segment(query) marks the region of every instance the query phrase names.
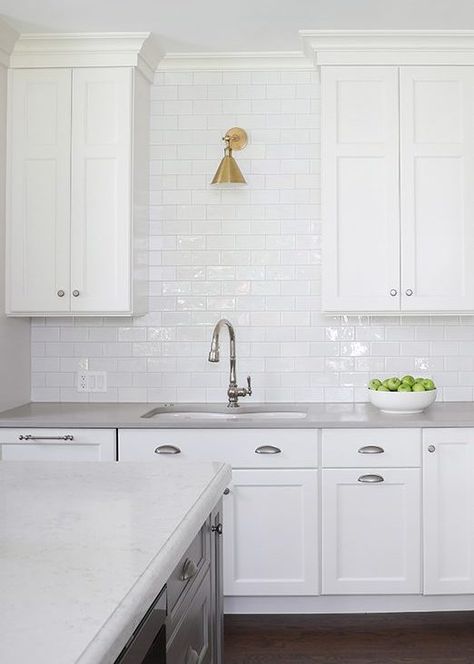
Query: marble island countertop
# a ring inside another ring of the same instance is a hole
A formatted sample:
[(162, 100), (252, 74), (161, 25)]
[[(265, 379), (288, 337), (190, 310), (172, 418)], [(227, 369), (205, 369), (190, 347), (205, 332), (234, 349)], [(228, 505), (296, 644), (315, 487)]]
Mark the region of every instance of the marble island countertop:
[(164, 458), (155, 464), (132, 463), (0, 462), (0, 661), (5, 663), (68, 664), (108, 664), (114, 661), (144, 614), (169, 577), (179, 559), (221, 496), (230, 480), (230, 467), (220, 463), (168, 463)]
[[(436, 402), (421, 414), (401, 415), (383, 414), (369, 403), (273, 403), (261, 404), (248, 402), (239, 409), (238, 416), (224, 404), (176, 404), (175, 410), (195, 410), (200, 414), (199, 420), (179, 416), (142, 418), (142, 416), (156, 406), (165, 406), (161, 404), (141, 403), (30, 403), (0, 414), (0, 427), (30, 428), (157, 428), (320, 428), (409, 427), (474, 427), (474, 402)], [(294, 418), (278, 416), (283, 411), (295, 411), (303, 416)], [(270, 417), (266, 416), (258, 417), (257, 409), (264, 409), (274, 414)], [(211, 413), (219, 413), (221, 417), (213, 417)], [(245, 413), (253, 413), (251, 418)]]

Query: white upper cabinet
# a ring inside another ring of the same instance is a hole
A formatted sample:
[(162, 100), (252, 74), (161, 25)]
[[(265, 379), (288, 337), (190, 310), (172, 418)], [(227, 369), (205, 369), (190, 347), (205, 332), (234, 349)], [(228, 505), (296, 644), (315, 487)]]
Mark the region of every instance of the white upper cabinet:
[(402, 278), (401, 282), (402, 308), (407, 311), (457, 311), (474, 310), (474, 77), (474, 67), (410, 67), (400, 69), (401, 185), (401, 198)]
[[(115, 36), (63, 36), (59, 57), (55, 36), (39, 40), (32, 55), (27, 47), (13, 54), (9, 82), (7, 203), (7, 313), (11, 315), (138, 315), (147, 312), (147, 248), (150, 86), (156, 61), (149, 45), (143, 54), (140, 48), (149, 43), (145, 34)], [(57, 69), (58, 59), (69, 66)], [(119, 66), (111, 66), (115, 58)]]
[(13, 72), (9, 92), (10, 120), (9, 147), (8, 200), (7, 302), (11, 312), (36, 311), (49, 311), (63, 314), (69, 311), (69, 297), (70, 195), (71, 90), (71, 71), (66, 69), (34, 70), (27, 69)]
[(78, 312), (125, 311), (131, 309), (131, 254), (132, 230), (130, 221), (131, 207), (131, 161), (133, 72), (131, 68), (89, 69), (73, 70), (72, 168), (71, 217), (71, 288), (74, 310)]
[(398, 71), (392, 67), (327, 67), (322, 72), (322, 95), (323, 103), (322, 126), (322, 184), (324, 217), (323, 222), (323, 309), (329, 311), (386, 311), (398, 305), (399, 275), (399, 181), (398, 166), (399, 152), (398, 121)]
[(474, 312), (474, 126), (474, 66), (322, 66), (322, 190), (323, 212), (323, 278), (322, 309), (327, 312), (400, 313)]

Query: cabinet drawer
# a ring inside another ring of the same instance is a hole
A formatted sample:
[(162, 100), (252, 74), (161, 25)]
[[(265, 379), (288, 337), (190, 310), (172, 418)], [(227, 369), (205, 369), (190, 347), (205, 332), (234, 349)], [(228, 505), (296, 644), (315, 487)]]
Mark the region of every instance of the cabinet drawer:
[(56, 460), (81, 461), (116, 461), (116, 435), (114, 429), (84, 429), (58, 428), (52, 429), (36, 428), (8, 429), (0, 429), (0, 458), (4, 460), (37, 460), (52, 461)]
[(322, 430), (322, 467), (394, 467), (411, 466), (418, 467), (421, 463), (421, 429), (340, 429)]
[(211, 607), (212, 595), (210, 570), (209, 569), (201, 584), (197, 590), (174, 632), (170, 632), (167, 641), (167, 654), (166, 663), (171, 664), (184, 664), (188, 663), (211, 664), (213, 657), (211, 637), (212, 631), (212, 611)]
[(208, 519), (202, 527), (180, 560), (167, 583), (168, 613), (168, 628), (171, 634), (185, 609), (186, 600), (199, 584), (208, 569), (210, 561), (210, 524)]
[(236, 468), (279, 468), (316, 467), (318, 460), (317, 446), (318, 436), (317, 430), (246, 429), (239, 430), (219, 429), (157, 429), (155, 430), (120, 430), (119, 435), (119, 460), (124, 461), (150, 460), (160, 458), (180, 458), (190, 460), (209, 460), (226, 462)]

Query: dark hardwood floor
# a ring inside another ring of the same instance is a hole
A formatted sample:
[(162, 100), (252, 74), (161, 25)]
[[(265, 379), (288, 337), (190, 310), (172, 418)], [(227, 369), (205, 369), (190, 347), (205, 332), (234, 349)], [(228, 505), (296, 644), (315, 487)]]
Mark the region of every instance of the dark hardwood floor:
[(225, 643), (224, 664), (474, 664), (474, 612), (347, 615), (279, 615), (225, 616)]

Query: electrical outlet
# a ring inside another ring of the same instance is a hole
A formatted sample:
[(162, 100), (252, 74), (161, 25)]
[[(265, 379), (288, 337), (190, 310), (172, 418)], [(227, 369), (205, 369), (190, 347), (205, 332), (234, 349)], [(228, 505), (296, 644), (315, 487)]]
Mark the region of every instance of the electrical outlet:
[(107, 375), (105, 371), (79, 371), (77, 375), (77, 392), (107, 392)]

